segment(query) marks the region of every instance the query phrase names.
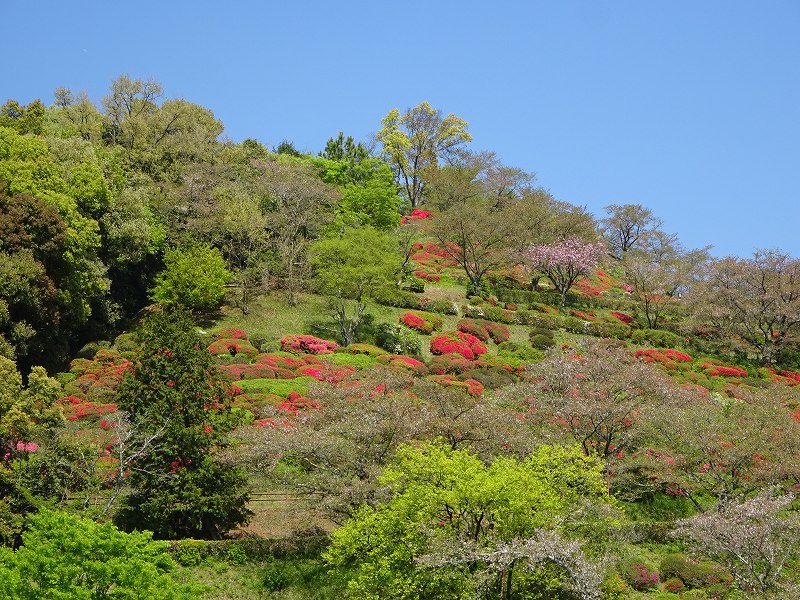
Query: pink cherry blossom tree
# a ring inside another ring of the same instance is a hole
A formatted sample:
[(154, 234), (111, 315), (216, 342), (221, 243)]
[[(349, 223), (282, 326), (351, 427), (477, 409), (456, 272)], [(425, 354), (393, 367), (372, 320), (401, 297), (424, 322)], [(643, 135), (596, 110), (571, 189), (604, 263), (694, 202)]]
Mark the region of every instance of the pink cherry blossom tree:
[(573, 236), (554, 243), (530, 246), (522, 252), (523, 257), (531, 270), (539, 272), (549, 279), (555, 288), (561, 295), (561, 307), (565, 304), (567, 292), (578, 279), (591, 273), (605, 252), (605, 245), (600, 242), (590, 242)]

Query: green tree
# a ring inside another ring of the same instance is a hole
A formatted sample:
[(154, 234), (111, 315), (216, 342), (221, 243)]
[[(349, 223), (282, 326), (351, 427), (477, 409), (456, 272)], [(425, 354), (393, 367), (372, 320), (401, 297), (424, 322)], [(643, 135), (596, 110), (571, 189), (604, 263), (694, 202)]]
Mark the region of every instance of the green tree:
[(42, 134), (44, 126), (45, 109), (41, 101), (37, 99), (26, 106), (21, 105), (18, 101), (10, 100), (0, 107), (0, 126), (14, 129), (21, 134), (34, 134), (38, 135)]
[(203, 591), (199, 585), (178, 583), (169, 573), (174, 567), (174, 563), (168, 554), (165, 542), (153, 542), (150, 532), (123, 533), (112, 525), (104, 525), (67, 513), (43, 510), (30, 519), (30, 527), (23, 536), (24, 545), (16, 551), (0, 548), (0, 595), (10, 600), (72, 599), (76, 600), (117, 599), (133, 600), (143, 598), (173, 600), (196, 598)]
[(182, 311), (166, 314), (154, 314), (146, 320), (137, 334), (139, 348), (132, 373), (125, 378), (117, 393), (117, 404), (129, 413), (131, 423), (144, 436), (158, 435), (158, 449), (137, 460), (129, 476), (134, 491), (125, 498), (117, 521), (126, 528), (151, 529), (158, 538), (177, 538), (191, 536), (216, 539), (224, 532), (247, 520), (249, 513), (245, 506), (248, 497), (245, 478), (241, 470), (221, 462), (215, 455), (232, 425), (226, 383), (220, 380), (211, 356), (188, 315)]
[(399, 109), (392, 109), (382, 120), (383, 128), (376, 134), (377, 140), (383, 145), (382, 154), (394, 169), (396, 179), (412, 208), (418, 207), (425, 199), (425, 187), (427, 183), (427, 172), (437, 168), (440, 160), (449, 162), (456, 158), (463, 145), (472, 140), (472, 136), (467, 132), (467, 122), (451, 113), (443, 117), (440, 111), (434, 108), (427, 102), (423, 102), (401, 115)]
[(316, 271), (320, 291), (332, 297), (332, 310), (343, 345), (350, 345), (355, 339), (363, 319), (366, 301), (379, 286), (391, 284), (400, 266), (400, 259), (394, 239), (388, 235), (368, 226), (344, 230), (342, 237), (319, 240), (313, 247), (311, 259)]
[[(331, 546), (324, 556), (333, 567), (351, 565), (353, 569), (349, 589), (354, 598), (452, 598), (456, 597), (511, 598), (516, 587), (522, 592), (529, 582), (523, 573), (529, 568), (534, 571), (553, 559), (554, 551), (546, 557), (521, 553), (492, 573), (488, 558), (491, 551), (503, 544), (530, 545), (546, 531), (575, 531), (568, 523), (581, 512), (579, 508), (586, 502), (609, 503), (600, 462), (579, 452), (554, 446), (541, 446), (522, 461), (499, 456), (488, 466), (468, 451), (451, 449), (448, 445), (425, 442), (401, 446), (397, 452), (396, 465), (385, 470), (381, 480), (392, 489), (391, 499), (376, 508), (364, 507), (342, 528), (334, 532)], [(585, 587), (589, 592), (582, 598), (599, 598), (599, 574), (588, 567), (580, 580), (564, 581), (564, 587)]]
[(370, 225), (378, 229), (388, 230), (400, 224), (400, 209), (403, 199), (398, 195), (391, 168), (379, 159), (367, 156), (354, 158), (345, 154), (345, 159), (333, 160), (322, 157), (312, 160), (319, 170), (323, 181), (338, 185), (342, 195), (341, 199), (336, 206), (337, 225), (353, 226)]
[(179, 305), (194, 310), (212, 309), (220, 305), (225, 293), (225, 284), (232, 278), (220, 251), (203, 244), (195, 244), (186, 248), (167, 251), (164, 261), (165, 265), (163, 272), (157, 276), (151, 295), (157, 303), (167, 306)]

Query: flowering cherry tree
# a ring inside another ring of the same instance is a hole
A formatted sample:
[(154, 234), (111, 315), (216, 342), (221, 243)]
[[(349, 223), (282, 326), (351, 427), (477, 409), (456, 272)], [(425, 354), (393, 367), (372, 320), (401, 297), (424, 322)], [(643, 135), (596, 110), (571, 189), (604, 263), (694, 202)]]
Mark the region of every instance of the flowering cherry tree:
[(561, 295), (561, 306), (565, 304), (567, 292), (578, 279), (592, 272), (605, 252), (605, 246), (599, 242), (589, 242), (573, 236), (551, 244), (535, 245), (524, 250), (522, 254), (531, 269), (540, 272), (546, 276)]

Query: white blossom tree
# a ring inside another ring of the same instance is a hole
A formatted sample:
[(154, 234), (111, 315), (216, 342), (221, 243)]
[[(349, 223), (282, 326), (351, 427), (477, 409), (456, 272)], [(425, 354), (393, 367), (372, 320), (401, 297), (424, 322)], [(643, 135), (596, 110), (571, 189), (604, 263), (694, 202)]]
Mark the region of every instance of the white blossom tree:
[(766, 597), (770, 591), (784, 590), (783, 571), (785, 564), (800, 551), (800, 520), (796, 512), (788, 513), (784, 510), (795, 500), (793, 494), (775, 497), (768, 490), (753, 498), (742, 502), (726, 504), (717, 512), (701, 514), (678, 522), (675, 535), (687, 539), (699, 551), (726, 565), (741, 588)]

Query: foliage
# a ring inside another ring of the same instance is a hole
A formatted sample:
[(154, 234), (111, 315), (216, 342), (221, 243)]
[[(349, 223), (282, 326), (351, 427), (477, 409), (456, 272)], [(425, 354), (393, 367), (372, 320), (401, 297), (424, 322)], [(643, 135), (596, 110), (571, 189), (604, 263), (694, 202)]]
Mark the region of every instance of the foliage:
[(416, 356), (421, 353), (422, 342), (418, 334), (402, 326), (388, 323), (381, 323), (376, 329), (376, 341), (377, 345), (393, 354), (399, 354)]
[(426, 172), (436, 168), (440, 160), (451, 161), (465, 143), (471, 141), (472, 137), (467, 131), (467, 122), (452, 114), (443, 117), (438, 109), (434, 109), (428, 102), (423, 102), (401, 115), (399, 109), (392, 109), (382, 120), (383, 127), (375, 136), (382, 145), (382, 154), (391, 165), (395, 172), (395, 177), (411, 207), (416, 209), (425, 199)]
[(460, 355), (466, 359), (471, 360), (475, 358), (479, 355), (487, 352), (486, 346), (476, 337), (470, 334), (459, 331), (457, 332), (446, 332), (432, 337), (430, 343), (430, 349), (432, 354), (438, 355), (451, 353)]
[(695, 293), (698, 313), (714, 325), (733, 336), (734, 343), (738, 340), (764, 364), (769, 364), (775, 360), (778, 353), (800, 322), (800, 261), (778, 250), (757, 251), (751, 259), (739, 259), (731, 257), (712, 262), (702, 284)]
[(630, 204), (622, 205), (612, 204), (603, 208), (608, 216), (601, 220), (601, 229), (605, 239), (609, 254), (616, 260), (622, 260), (628, 252), (635, 250), (647, 244), (651, 236), (658, 231), (663, 222), (656, 218), (650, 210), (639, 204)]
[(223, 532), (247, 520), (248, 514), (245, 504), (248, 496), (243, 473), (238, 469), (222, 463), (214, 456), (215, 450), (224, 440), (223, 435), (232, 426), (227, 405), (227, 384), (219, 379), (211, 354), (207, 352), (190, 318), (184, 312), (154, 314), (146, 320), (137, 334), (139, 346), (132, 372), (126, 377), (117, 393), (117, 400), (142, 433), (158, 437), (158, 449), (142, 457), (132, 467), (130, 477), (133, 492), (125, 498), (117, 520), (128, 528), (149, 528), (160, 538), (192, 536), (216, 539)]
[[(481, 597), (511, 597), (512, 589), (525, 581), (513, 567), (517, 564), (524, 573), (526, 563), (532, 571), (549, 562), (558, 562), (569, 543), (549, 532), (583, 501), (608, 502), (598, 463), (574, 451), (543, 445), (523, 461), (498, 457), (488, 466), (469, 452), (434, 443), (407, 444), (398, 448), (396, 464), (384, 470), (381, 480), (391, 487), (392, 498), (376, 507), (362, 507), (346, 525), (335, 532), (326, 557), (333, 567), (355, 564), (355, 573), (349, 584), (350, 594), (359, 597), (407, 598), (424, 593), (426, 597), (457, 597), (471, 589)], [(575, 546), (573, 567), (580, 563), (582, 568), (568, 569), (566, 587), (582, 589), (581, 598), (598, 598), (600, 578)], [(536, 543), (547, 539), (562, 552), (546, 551)], [(530, 552), (512, 551), (528, 544)]]
[(201, 586), (179, 583), (169, 574), (174, 566), (164, 543), (154, 542), (149, 532), (123, 533), (111, 525), (102, 525), (87, 519), (61, 512), (43, 510), (30, 519), (30, 527), (23, 536), (24, 545), (15, 552), (0, 549), (0, 592), (4, 598), (24, 599), (59, 598), (89, 599), (96, 598), (132, 599), (145, 597), (156, 599), (195, 599), (202, 590)]
[(441, 330), (443, 325), (443, 321), (441, 317), (437, 315), (429, 313), (417, 312), (409, 311), (400, 316), (400, 323), (405, 325), (410, 328), (425, 334), (429, 335), (435, 331)]
[(193, 310), (213, 309), (219, 305), (225, 293), (225, 284), (230, 280), (231, 275), (219, 250), (200, 244), (185, 248), (168, 251), (164, 258), (165, 267), (163, 272), (157, 277), (151, 293), (154, 300), (164, 306), (180, 306)]
[[(391, 237), (368, 226), (345, 230), (340, 237), (320, 240), (312, 248), (312, 263), (316, 270), (319, 287), (322, 292), (332, 297), (331, 311), (335, 317), (339, 336), (344, 346), (353, 343), (363, 319), (366, 300), (381, 286), (390, 283), (399, 266), (399, 260)], [(354, 305), (351, 310), (348, 300), (352, 300)]]

